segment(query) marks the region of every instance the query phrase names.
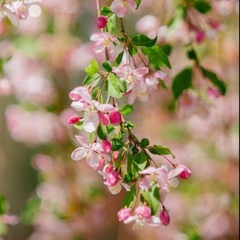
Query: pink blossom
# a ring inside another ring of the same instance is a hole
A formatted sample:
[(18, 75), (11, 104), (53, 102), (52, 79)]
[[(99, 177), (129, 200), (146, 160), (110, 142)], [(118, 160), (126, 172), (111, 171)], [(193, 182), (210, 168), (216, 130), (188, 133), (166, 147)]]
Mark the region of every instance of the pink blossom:
[(129, 216), (130, 218), (131, 214), (131, 209), (129, 208), (124, 208), (120, 210), (117, 215), (118, 215), (119, 222), (120, 221), (124, 221), (128, 219)]
[(105, 27), (107, 23), (107, 18), (106, 17), (102, 17), (102, 16), (98, 18), (97, 27), (100, 29)]
[(101, 160), (100, 156), (102, 156), (106, 159), (107, 159), (107, 156), (105, 155), (103, 156), (103, 149), (100, 143), (95, 142), (89, 145), (86, 143), (82, 136), (76, 136), (76, 138), (78, 142), (81, 146), (74, 150), (71, 155), (72, 159), (76, 161), (84, 159), (86, 159), (87, 162), (92, 168), (96, 168), (96, 170), (99, 166), (99, 161)]
[(93, 49), (96, 53), (100, 53), (100, 52), (104, 51), (104, 49), (114, 44), (112, 43), (117, 41), (117, 39), (114, 35), (113, 37), (109, 32), (103, 32), (101, 33), (93, 33), (90, 38), (90, 40), (96, 42), (93, 47)]
[(86, 132), (93, 132), (96, 130), (99, 123), (104, 118), (99, 118), (99, 116), (102, 117), (104, 116), (98, 113), (100, 112), (104, 113), (112, 111), (116, 111), (116, 108), (109, 104), (101, 104), (97, 101), (93, 100), (88, 88), (84, 87), (76, 87), (76, 88), (72, 90), (69, 94), (70, 99), (74, 100), (73, 101), (71, 105), (75, 110), (80, 111), (84, 111), (84, 114), (83, 127)]
[(183, 179), (188, 179), (192, 174), (191, 170), (186, 166), (182, 164), (177, 164), (175, 168), (173, 170), (169, 171), (168, 178), (170, 179), (174, 177), (178, 176)]
[(144, 176), (141, 181), (140, 180), (139, 186), (142, 190), (146, 190), (150, 189), (153, 184), (156, 183), (157, 183), (158, 187), (162, 189), (168, 189), (169, 182), (168, 181), (168, 171), (166, 166), (165, 165), (161, 166), (163, 167), (157, 168), (150, 166), (144, 170), (139, 172), (139, 173), (144, 175)]
[(167, 210), (165, 208), (161, 211), (160, 215), (160, 219), (162, 223), (164, 226), (168, 226), (170, 222), (170, 217)]
[(137, 230), (139, 229), (145, 224), (153, 226), (159, 226), (161, 223), (160, 218), (155, 216), (151, 216), (151, 211), (149, 207), (144, 205), (140, 206), (138, 206), (135, 210), (135, 215), (132, 216), (132, 215), (127, 218), (124, 221), (125, 224), (135, 221), (134, 227), (133, 228)]
[(130, 8), (131, 11), (135, 11), (135, 10), (137, 6), (136, 2), (133, 0), (114, 0), (111, 5), (110, 7), (111, 11), (115, 13), (117, 16), (117, 17), (121, 18), (125, 16)]
[(142, 206), (138, 206), (135, 210), (135, 214), (139, 216), (143, 216), (142, 217), (147, 219), (151, 217), (151, 210), (148, 206), (144, 205), (140, 205)]
[(109, 117), (111, 124), (115, 125), (118, 124), (122, 123), (122, 115), (117, 111), (113, 111), (109, 113)]
[(213, 21), (215, 20), (210, 19), (208, 23), (211, 27), (211, 28), (215, 30), (219, 30), (221, 25), (220, 24), (218, 21)]
[(5, 224), (11, 225), (15, 225), (19, 223), (20, 222), (20, 218), (18, 216), (14, 215), (7, 214), (3, 214), (2, 217), (0, 214), (0, 221), (1, 221)]

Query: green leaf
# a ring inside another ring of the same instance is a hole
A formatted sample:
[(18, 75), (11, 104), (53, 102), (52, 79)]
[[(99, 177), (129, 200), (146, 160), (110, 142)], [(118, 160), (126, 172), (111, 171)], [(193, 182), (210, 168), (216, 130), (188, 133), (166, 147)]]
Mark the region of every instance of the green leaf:
[(133, 106), (128, 104), (124, 105), (118, 108), (118, 110), (122, 115), (126, 115), (131, 113), (133, 110)]
[(188, 51), (187, 54), (189, 59), (197, 61), (198, 59), (197, 60), (197, 55), (195, 50), (192, 49)]
[(175, 157), (169, 148), (165, 146), (161, 145), (152, 145), (154, 146), (150, 146), (146, 148), (153, 154), (158, 155), (169, 155), (169, 154), (173, 156), (174, 159)]
[(135, 1), (137, 5), (136, 9), (138, 9), (139, 5), (140, 7), (141, 1), (142, 0), (135, 0)]
[(113, 151), (117, 151), (121, 149), (124, 145), (124, 144), (125, 143), (120, 140), (116, 138), (114, 138), (111, 140), (112, 150)]
[(109, 9), (111, 8), (107, 6), (103, 6), (100, 11), (100, 13), (102, 16), (106, 16), (110, 14), (111, 13), (113, 12)]
[(125, 175), (124, 173), (123, 179), (124, 177), (124, 182), (127, 183), (131, 183), (133, 179), (133, 174), (131, 173), (126, 173)]
[(9, 206), (8, 202), (6, 198), (3, 194), (0, 193), (0, 215), (1, 215), (5, 213), (9, 210)]
[(94, 59), (92, 60), (91, 60), (90, 64), (85, 68), (85, 72), (89, 74), (89, 75), (93, 75), (97, 73), (99, 71), (98, 62)]
[(225, 95), (226, 91), (226, 86), (224, 82), (213, 72), (202, 67), (201, 68), (202, 72), (204, 76), (210, 80), (212, 84), (213, 84), (218, 88), (222, 95)]
[(88, 74), (85, 78), (83, 82), (83, 85), (86, 86), (91, 84), (92, 82), (97, 81), (97, 85), (100, 79), (100, 75), (98, 73), (94, 73), (96, 74), (90, 75)]
[(192, 69), (190, 68), (186, 68), (176, 75), (173, 80), (172, 89), (175, 99), (179, 98), (181, 94), (182, 94), (184, 90), (190, 88), (192, 85)]
[(140, 147), (143, 148), (145, 148), (150, 144), (148, 139), (147, 138), (143, 138), (140, 143)]
[(115, 68), (116, 67), (119, 66), (120, 62), (121, 63), (124, 53), (124, 51), (122, 51), (117, 57), (114, 63)]
[(194, 3), (195, 10), (196, 8), (199, 12), (204, 14), (210, 11), (212, 8), (210, 4), (211, 3), (206, 2), (208, 1), (203, 0), (199, 0)]
[(132, 38), (132, 43), (136, 46), (141, 46), (150, 47), (154, 46), (157, 40), (157, 36), (153, 39), (148, 38), (147, 36), (143, 34), (140, 34)]
[(6, 236), (8, 232), (8, 230), (7, 225), (1, 222), (0, 223), (0, 236)]
[(112, 71), (112, 67), (110, 63), (106, 61), (107, 62), (103, 62), (102, 65), (103, 69), (107, 71), (107, 72), (111, 72)]
[(142, 152), (139, 153), (135, 154), (137, 155), (134, 155), (132, 163), (132, 166), (136, 172), (137, 172), (141, 171), (145, 169), (148, 164), (149, 166), (148, 159), (148, 158), (146, 154)]
[(130, 43), (128, 45), (128, 51), (131, 56), (134, 56), (137, 52), (137, 51), (136, 47), (132, 46), (134, 45)]
[(114, 74), (110, 73), (106, 82), (106, 90), (109, 95), (115, 98), (120, 98), (122, 96), (121, 93), (119, 85), (119, 80)]
[(125, 80), (118, 79), (117, 82), (120, 89), (121, 93), (125, 93), (127, 90), (127, 85)]
[(157, 212), (159, 207), (160, 197), (159, 190), (156, 184), (154, 184), (149, 191), (145, 191), (141, 192), (141, 194), (146, 201), (148, 205), (151, 209), (152, 216), (153, 214), (154, 216)]
[(106, 126), (107, 134), (111, 133), (115, 128), (114, 126), (110, 125), (108, 126)]
[(168, 56), (170, 55), (172, 50), (172, 46), (169, 44), (164, 44), (166, 45), (162, 45), (161, 48)]
[(39, 210), (41, 202), (41, 199), (37, 197), (33, 197), (28, 200), (26, 205), (23, 210), (21, 214), (21, 218), (23, 223), (28, 225), (32, 224)]
[(100, 124), (99, 124), (97, 129), (97, 133), (98, 137), (102, 140), (106, 139), (106, 134), (104, 132), (103, 126)]
[(131, 208), (134, 203), (134, 202), (136, 195), (136, 185), (133, 185), (130, 189), (130, 191), (127, 191), (127, 192), (123, 200), (122, 204), (122, 208), (127, 207), (127, 208)]
[(107, 25), (106, 27), (108, 32), (113, 32), (115, 29), (117, 25), (116, 22), (116, 14), (113, 14), (108, 18)]
[(156, 69), (154, 70), (158, 70), (161, 66), (165, 66), (169, 68), (171, 68), (171, 65), (168, 58), (167, 54), (158, 46), (153, 46), (155, 47), (149, 48), (143, 47), (141, 48), (144, 55), (146, 55), (148, 57), (149, 61), (153, 66)]

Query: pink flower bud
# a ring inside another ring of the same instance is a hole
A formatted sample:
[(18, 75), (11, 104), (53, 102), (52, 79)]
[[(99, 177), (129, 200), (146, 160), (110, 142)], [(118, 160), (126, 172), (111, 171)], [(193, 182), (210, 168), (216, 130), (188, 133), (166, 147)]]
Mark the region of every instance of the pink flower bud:
[(119, 174), (117, 172), (113, 171), (107, 174), (106, 182), (106, 185), (110, 186), (108, 187), (112, 187), (114, 186), (118, 183), (119, 179)]
[(107, 19), (106, 18), (101, 16), (101, 17), (98, 18), (97, 27), (100, 29), (105, 27), (107, 23)]
[(164, 208), (160, 214), (160, 219), (161, 221), (164, 226), (168, 226), (170, 222), (170, 217), (167, 210)]
[(116, 163), (117, 157), (118, 159), (119, 152), (118, 151), (114, 151), (113, 154), (113, 159)]
[(205, 32), (203, 31), (198, 31), (197, 30), (195, 39), (197, 43), (202, 43), (205, 37)]
[(124, 208), (120, 210), (117, 215), (118, 215), (119, 222), (120, 221), (124, 221), (128, 219), (131, 215), (131, 210), (128, 208)]
[(110, 120), (111, 124), (118, 124), (122, 122), (122, 118), (121, 114), (117, 111), (112, 111), (114, 112), (110, 112), (109, 115)]
[(220, 97), (221, 95), (221, 94), (218, 89), (209, 87), (208, 90), (208, 96), (210, 96), (216, 98)]
[(68, 124), (74, 124), (78, 122), (80, 118), (81, 117), (79, 117), (75, 115), (75, 116), (70, 117), (68, 121)]
[(108, 164), (104, 166), (103, 171), (106, 175), (107, 174), (113, 171), (113, 166), (109, 164)]
[(108, 126), (109, 120), (108, 114), (100, 112), (98, 112), (99, 120), (100, 123), (105, 126)]
[(191, 170), (186, 166), (181, 164), (178, 164), (178, 166), (180, 166), (184, 168), (184, 169), (178, 176), (183, 179), (188, 179), (192, 174)]
[(99, 156), (99, 162), (98, 166), (94, 167), (95, 170), (98, 171), (102, 168), (105, 162), (105, 160), (103, 156)]
[(106, 140), (105, 139), (102, 143), (102, 147), (105, 153), (107, 153), (111, 151), (112, 151), (112, 147), (110, 141)]
[(151, 210), (148, 206), (144, 205), (142, 205), (138, 207), (135, 209), (135, 214), (138, 215), (139, 215), (145, 218), (150, 218), (151, 216)]
[(209, 23), (210, 27), (215, 30), (219, 30), (220, 26), (220, 23), (218, 21), (210, 20)]

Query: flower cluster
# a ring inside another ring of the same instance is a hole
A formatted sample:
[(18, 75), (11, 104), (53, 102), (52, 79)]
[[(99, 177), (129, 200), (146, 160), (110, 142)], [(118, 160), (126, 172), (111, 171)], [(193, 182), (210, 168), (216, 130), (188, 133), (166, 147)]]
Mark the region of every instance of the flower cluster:
[[(178, 185), (179, 179), (188, 179), (191, 175), (191, 170), (184, 165), (174, 163), (165, 155), (170, 155), (175, 158), (170, 149), (162, 145), (151, 145), (146, 137), (140, 140), (131, 132), (134, 127), (132, 122), (126, 120), (125, 116), (133, 111), (133, 104), (137, 98), (143, 102), (149, 101), (154, 91), (159, 91), (167, 78), (167, 74), (161, 69), (162, 66), (171, 67), (166, 53), (156, 44), (157, 38), (151, 39), (145, 35), (141, 34), (131, 38), (127, 36), (124, 27), (123, 18), (129, 10), (133, 11), (138, 7), (136, 2), (132, 0), (115, 0), (110, 7), (102, 7), (96, 26), (103, 31), (91, 34), (90, 40), (94, 42), (93, 49), (97, 54), (105, 53), (106, 61), (99, 66), (98, 62), (94, 59), (85, 70), (87, 74), (82, 86), (78, 86), (69, 93), (69, 97), (72, 101), (71, 105), (77, 112), (69, 118), (68, 123), (75, 126), (78, 130), (85, 131), (89, 136), (88, 140), (81, 135), (77, 134), (76, 139), (79, 146), (71, 154), (72, 159), (76, 161), (85, 159), (89, 166), (98, 172), (103, 178), (103, 182), (112, 194), (118, 194), (123, 188), (127, 191), (123, 203), (123, 207), (118, 213), (119, 221), (126, 223), (135, 222), (134, 228), (138, 229), (145, 224), (156, 226), (161, 224), (167, 226), (170, 222), (169, 214), (165, 207), (164, 202), (167, 192)], [(165, 165), (158, 167), (152, 158), (151, 154), (162, 156), (171, 164), (171, 170)], [(117, 30), (116, 26), (111, 23), (116, 22), (118, 17), (120, 22), (122, 37), (114, 35), (112, 30)], [(128, 100), (128, 104), (121, 105), (120, 100), (126, 96)], [(107, 21), (114, 17), (115, 21)]]
[(33, 4), (41, 2), (41, 0), (19, 0), (15, 1), (11, 0), (12, 1), (7, 1), (7, 3), (2, 4), (2, 7), (0, 4), (0, 22), (6, 17), (10, 20), (13, 25), (18, 25), (19, 23), (19, 21), (27, 19), (29, 13), (28, 12), (29, 7)]

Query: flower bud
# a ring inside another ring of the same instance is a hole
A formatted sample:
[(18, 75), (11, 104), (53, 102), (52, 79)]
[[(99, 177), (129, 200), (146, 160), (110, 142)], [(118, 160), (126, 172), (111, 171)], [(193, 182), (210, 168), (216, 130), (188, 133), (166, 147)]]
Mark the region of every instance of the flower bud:
[(208, 96), (212, 97), (217, 98), (221, 96), (221, 94), (218, 89), (209, 87), (208, 90)]
[(112, 187), (114, 186), (118, 183), (119, 179), (119, 174), (117, 172), (113, 171), (107, 174), (106, 182), (106, 185), (110, 186), (108, 187)]
[(167, 210), (164, 208), (160, 214), (160, 219), (161, 221), (164, 226), (168, 226), (170, 222), (170, 217)]
[(98, 112), (99, 120), (100, 123), (104, 126), (108, 126), (109, 120), (108, 114), (100, 112)]
[(121, 114), (117, 111), (114, 111), (109, 113), (109, 117), (111, 124), (118, 124), (122, 122), (122, 118)]
[(191, 170), (186, 166), (181, 164), (178, 164), (178, 166), (182, 166), (184, 169), (178, 176), (183, 179), (188, 179), (192, 174)]
[(117, 215), (118, 215), (119, 222), (120, 221), (124, 221), (128, 219), (131, 215), (131, 210), (128, 208), (124, 208), (120, 210)]
[(200, 44), (201, 43), (204, 41), (205, 36), (205, 32), (203, 31), (197, 31), (196, 33), (196, 37), (195, 38), (196, 42)]
[(112, 151), (112, 147), (110, 141), (106, 140), (105, 139), (102, 143), (102, 147), (105, 153), (110, 153), (108, 152)]
[(80, 118), (81, 117), (79, 117), (75, 115), (71, 117), (70, 117), (68, 121), (68, 124), (74, 124), (78, 122)]
[(144, 205), (142, 205), (138, 207), (135, 209), (135, 214), (138, 215), (139, 215), (145, 218), (150, 218), (151, 216), (151, 210), (148, 206)]
[(101, 16), (101, 17), (98, 18), (97, 27), (100, 29), (105, 27), (107, 23), (107, 19), (106, 18)]

